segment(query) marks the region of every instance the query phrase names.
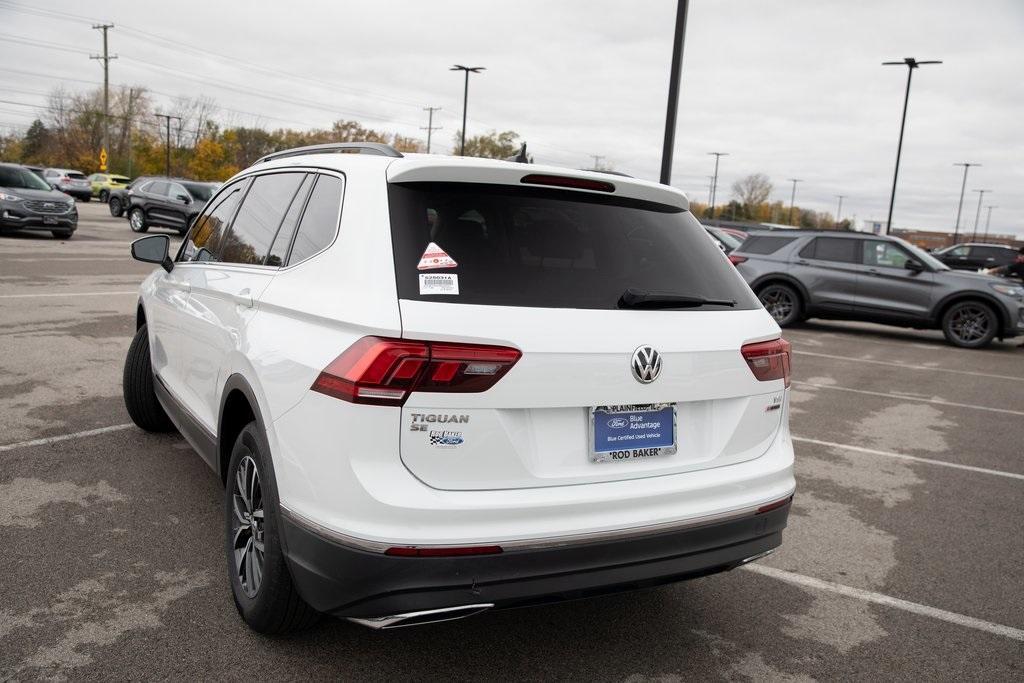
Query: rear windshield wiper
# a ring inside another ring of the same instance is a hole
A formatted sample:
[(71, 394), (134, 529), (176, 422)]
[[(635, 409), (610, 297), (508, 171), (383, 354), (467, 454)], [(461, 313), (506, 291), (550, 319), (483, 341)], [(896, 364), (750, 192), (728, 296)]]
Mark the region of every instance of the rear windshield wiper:
[(628, 288), (621, 296), (618, 301), (618, 307), (622, 309), (654, 310), (680, 308), (694, 308), (706, 305), (714, 305), (732, 307), (736, 306), (736, 300), (712, 299), (696, 296), (681, 295), (669, 292), (652, 291)]

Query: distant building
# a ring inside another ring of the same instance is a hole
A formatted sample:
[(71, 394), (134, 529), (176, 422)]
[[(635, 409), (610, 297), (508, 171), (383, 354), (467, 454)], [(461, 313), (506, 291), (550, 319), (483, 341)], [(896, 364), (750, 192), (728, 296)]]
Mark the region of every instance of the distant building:
[(862, 229), (859, 231), (875, 234), (882, 234), (885, 223), (881, 221), (873, 220), (864, 220), (862, 223)]

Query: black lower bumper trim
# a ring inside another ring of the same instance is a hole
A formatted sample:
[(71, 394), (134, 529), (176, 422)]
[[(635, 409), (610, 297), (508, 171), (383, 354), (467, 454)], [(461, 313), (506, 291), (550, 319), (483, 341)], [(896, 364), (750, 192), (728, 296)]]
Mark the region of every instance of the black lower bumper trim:
[(395, 557), (359, 550), (332, 542), (285, 517), (281, 521), (285, 551), (295, 583), (302, 597), (317, 610), (342, 617), (371, 617), (479, 603), (493, 603), (497, 609), (541, 604), (659, 585), (733, 569), (745, 559), (779, 547), (791, 504), (769, 512), (645, 537), (540, 549), (515, 549), (496, 555), (436, 558)]

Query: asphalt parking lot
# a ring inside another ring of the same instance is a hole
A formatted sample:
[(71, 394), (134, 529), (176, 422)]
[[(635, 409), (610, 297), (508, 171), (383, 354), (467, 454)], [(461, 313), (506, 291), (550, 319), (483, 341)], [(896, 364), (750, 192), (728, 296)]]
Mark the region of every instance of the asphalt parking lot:
[(135, 235), (100, 204), (80, 204), (80, 230), (66, 243), (44, 235), (0, 237), (0, 580), (0, 679), (199, 678), (240, 679), (549, 679), (671, 681), (692, 678), (779, 680), (835, 679), (1020, 680), (1024, 673), (1024, 349), (1009, 340), (977, 352), (946, 346), (940, 333), (814, 321), (785, 334), (795, 347), (792, 426), (797, 454), (798, 492), (782, 548), (775, 555), (741, 570), (649, 591), (534, 609), (490, 613), (459, 622), (382, 633), (334, 620), (287, 638), (265, 638), (247, 630), (236, 614), (224, 576), (219, 482), (180, 437), (148, 435), (131, 426), (121, 398), (121, 365), (134, 329), (135, 287), (150, 268), (130, 260), (127, 245)]

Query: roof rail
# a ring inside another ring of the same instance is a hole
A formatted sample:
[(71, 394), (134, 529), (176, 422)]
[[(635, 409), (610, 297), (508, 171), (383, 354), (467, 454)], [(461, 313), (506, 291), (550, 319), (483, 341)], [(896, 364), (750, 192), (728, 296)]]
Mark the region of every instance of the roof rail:
[(342, 143), (331, 143), (307, 146), (278, 151), (261, 157), (256, 163), (263, 163), (271, 160), (301, 155), (323, 153), (351, 153), (368, 154), (400, 158), (404, 155), (389, 144), (373, 142), (344, 142)]

